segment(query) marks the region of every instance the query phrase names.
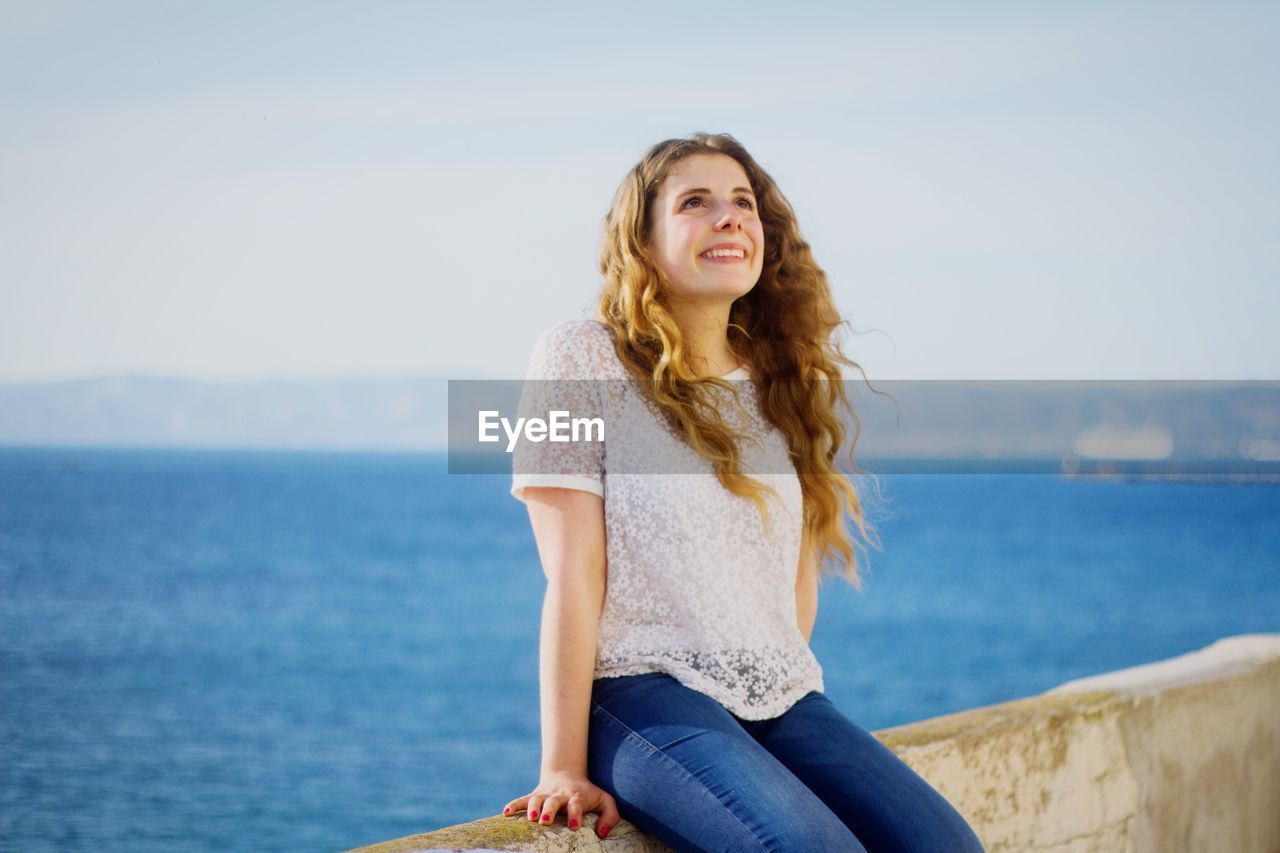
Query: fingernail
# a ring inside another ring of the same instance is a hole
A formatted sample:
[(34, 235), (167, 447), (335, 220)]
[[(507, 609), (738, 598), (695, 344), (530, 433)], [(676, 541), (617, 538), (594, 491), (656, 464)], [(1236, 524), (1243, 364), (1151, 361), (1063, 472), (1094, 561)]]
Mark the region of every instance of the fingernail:
[(571, 819), (569, 822), (569, 828), (575, 830), (579, 827), (580, 823), (577, 819)]
[(505, 808), (504, 807), (503, 814), (505, 815), (509, 815), (511, 811), (509, 807)]
[(601, 829), (601, 837), (606, 837), (610, 831), (612, 827), (610, 826), (606, 826)]
[(530, 820), (537, 820), (537, 817), (536, 813), (535, 813), (530, 812), (528, 816)]

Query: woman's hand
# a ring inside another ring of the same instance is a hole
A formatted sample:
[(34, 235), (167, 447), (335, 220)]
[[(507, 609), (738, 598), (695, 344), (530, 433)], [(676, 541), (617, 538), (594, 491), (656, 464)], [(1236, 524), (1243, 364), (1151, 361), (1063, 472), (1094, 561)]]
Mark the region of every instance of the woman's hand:
[(591, 782), (585, 775), (558, 772), (543, 775), (534, 791), (507, 804), (503, 811), (506, 816), (523, 816), (542, 825), (551, 824), (561, 807), (565, 808), (569, 828), (576, 831), (580, 825), (584, 813), (599, 813), (595, 834), (603, 840), (620, 818), (614, 798)]

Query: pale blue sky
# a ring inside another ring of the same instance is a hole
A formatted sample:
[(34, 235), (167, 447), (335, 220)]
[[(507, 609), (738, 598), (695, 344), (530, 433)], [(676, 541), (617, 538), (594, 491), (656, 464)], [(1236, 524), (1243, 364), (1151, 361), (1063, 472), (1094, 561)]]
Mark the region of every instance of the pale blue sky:
[(1277, 378), (1280, 373), (1280, 184), (1279, 13), (1268, 3), (813, 4), (641, 5), (474, 3), (0, 3), (0, 225), (0, 382), (134, 373), (223, 378), (437, 374), (454, 378), (520, 377), (537, 333), (594, 305), (598, 226), (620, 177), (651, 142), (697, 129), (735, 133), (779, 181), (854, 327), (880, 331), (852, 338), (847, 348), (878, 378)]

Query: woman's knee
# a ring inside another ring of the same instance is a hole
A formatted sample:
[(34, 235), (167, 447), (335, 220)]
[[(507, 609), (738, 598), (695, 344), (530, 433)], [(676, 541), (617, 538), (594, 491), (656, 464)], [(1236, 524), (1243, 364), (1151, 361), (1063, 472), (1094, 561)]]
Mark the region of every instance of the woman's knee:
[(824, 801), (872, 849), (896, 850), (982, 851), (982, 844), (964, 818), (935, 788), (869, 732), (844, 716), (822, 694), (812, 693), (758, 734), (761, 743)]

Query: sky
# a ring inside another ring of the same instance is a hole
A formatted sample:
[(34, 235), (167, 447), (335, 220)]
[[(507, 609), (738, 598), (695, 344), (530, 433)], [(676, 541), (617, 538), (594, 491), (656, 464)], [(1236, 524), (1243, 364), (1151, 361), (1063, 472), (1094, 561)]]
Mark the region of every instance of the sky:
[(0, 381), (23, 382), (135, 374), (207, 379), (374, 377), (522, 378), (536, 335), (563, 320), (592, 315), (600, 283), (596, 256), (601, 222), (619, 180), (653, 142), (697, 130), (733, 133), (780, 183), (852, 329), (844, 348), (876, 379), (1279, 379), (1280, 152), (1280, 7), (1266, 3), (908, 3), (562, 4), (387, 2), (181, 4), (0, 1), (0, 355)]

